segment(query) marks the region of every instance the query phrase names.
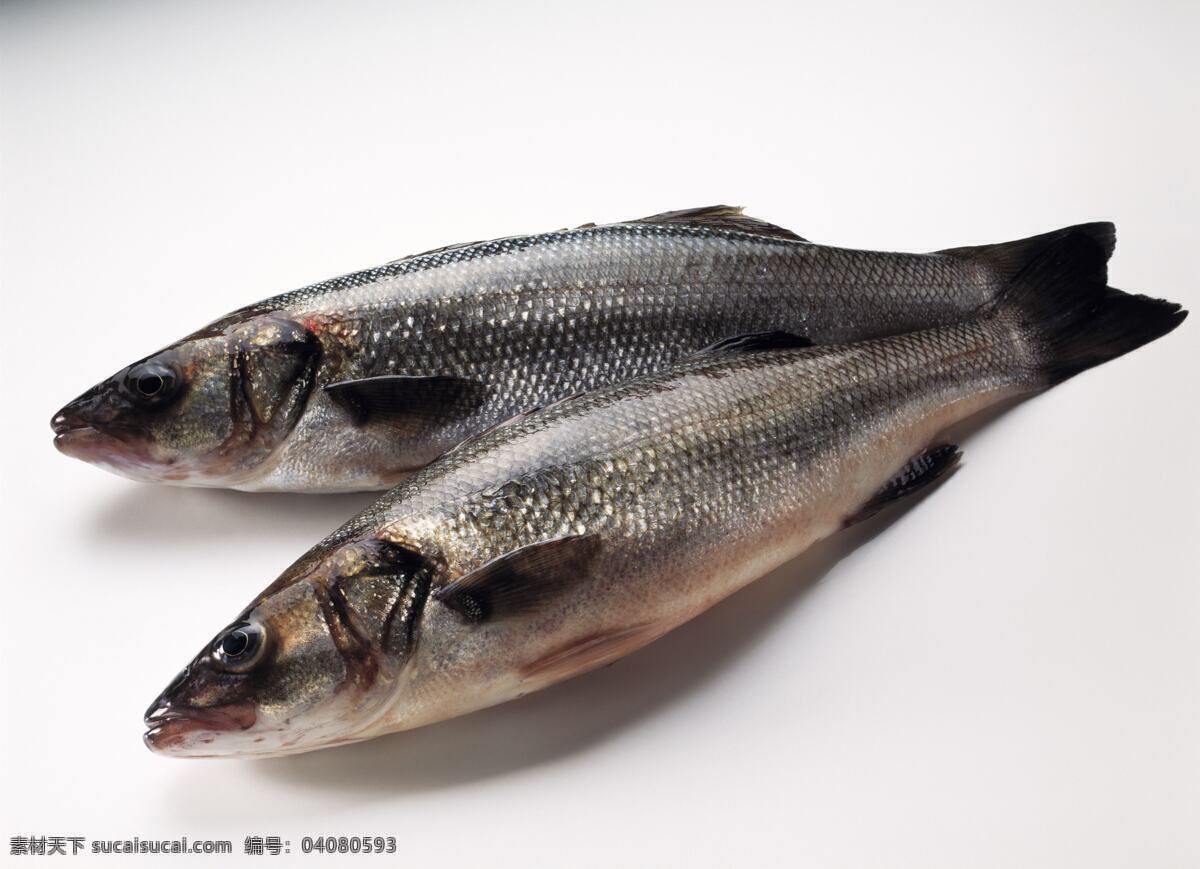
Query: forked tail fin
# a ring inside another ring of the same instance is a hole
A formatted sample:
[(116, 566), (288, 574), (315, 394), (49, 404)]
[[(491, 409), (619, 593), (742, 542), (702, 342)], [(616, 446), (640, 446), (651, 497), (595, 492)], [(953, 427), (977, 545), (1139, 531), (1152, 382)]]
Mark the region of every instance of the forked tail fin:
[(1032, 363), (1050, 385), (1131, 351), (1172, 331), (1188, 314), (1176, 303), (1125, 293), (1107, 286), (1095, 278), (1102, 273), (1112, 248), (1090, 231), (1069, 231), (1044, 248), (1015, 276), (998, 300), (996, 315), (1015, 324), (1029, 349)]
[(1081, 275), (1101, 284), (1107, 284), (1107, 263), (1115, 248), (1116, 240), (1115, 226), (1109, 222), (1096, 222), (1071, 226), (1023, 239), (1003, 243), (948, 249), (937, 252), (945, 255), (985, 262), (1005, 281), (1011, 280), (1046, 253), (1055, 250), (1071, 237), (1082, 237), (1094, 242), (1095, 253), (1091, 274)]

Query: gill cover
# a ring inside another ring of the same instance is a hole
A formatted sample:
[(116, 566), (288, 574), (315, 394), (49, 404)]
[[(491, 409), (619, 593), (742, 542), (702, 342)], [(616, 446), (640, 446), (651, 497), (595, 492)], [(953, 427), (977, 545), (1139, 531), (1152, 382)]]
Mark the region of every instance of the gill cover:
[(418, 553), (387, 540), (372, 538), (355, 542), (338, 549), (328, 564), (323, 588), (318, 592), (333, 639), (353, 676), (366, 687), (378, 677), (381, 670), (391, 676), (407, 659), (416, 641), (416, 632), (436, 568)]
[(373, 537), (342, 542), (300, 559), (211, 641), (151, 705), (145, 717), (147, 745), (153, 750), (179, 756), (257, 755), (283, 753), (337, 744), (355, 738), (385, 712), (411, 651), (437, 563), (394, 543)]
[(291, 320), (274, 317), (266, 317), (250, 321), (236, 328), (230, 338), (237, 384), (232, 401), (236, 416), (263, 433), (290, 430), (303, 410), (321, 354), (321, 346), (315, 335), (302, 325)]

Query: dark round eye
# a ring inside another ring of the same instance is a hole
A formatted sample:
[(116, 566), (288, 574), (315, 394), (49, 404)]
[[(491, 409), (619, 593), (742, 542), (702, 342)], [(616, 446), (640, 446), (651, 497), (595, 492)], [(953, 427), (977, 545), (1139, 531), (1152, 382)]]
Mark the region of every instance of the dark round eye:
[(221, 651), (223, 656), (230, 659), (237, 658), (245, 652), (250, 645), (250, 639), (248, 634), (244, 630), (238, 629), (226, 635), (221, 642)]
[(161, 399), (173, 392), (177, 379), (175, 373), (169, 366), (155, 362), (148, 362), (134, 367), (129, 373), (126, 379), (126, 384), (130, 391), (142, 399)]
[(213, 644), (212, 653), (215, 660), (226, 669), (237, 671), (247, 669), (257, 661), (265, 645), (265, 632), (262, 626), (255, 622), (239, 622), (229, 628), (216, 638)]
[(158, 393), (164, 387), (165, 382), (161, 375), (153, 373), (140, 376), (136, 382), (137, 389), (142, 394), (149, 397)]

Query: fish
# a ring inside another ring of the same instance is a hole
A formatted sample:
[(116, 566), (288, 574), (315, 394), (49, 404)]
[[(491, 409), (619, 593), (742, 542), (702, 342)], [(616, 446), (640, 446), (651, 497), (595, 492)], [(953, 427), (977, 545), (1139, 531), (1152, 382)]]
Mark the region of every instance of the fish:
[(660, 370), (516, 417), (468, 440), (392, 489), (292, 564), (202, 649), (145, 712), (145, 741), (152, 750), (170, 756), (273, 756), (328, 747), (422, 726), (513, 699), (614, 661), (654, 640), (838, 530), (925, 489), (954, 471), (962, 452), (942, 436), (948, 427), (998, 402), (1031, 395), (1168, 333), (1187, 316), (1179, 305), (1107, 288), (1091, 279), (1106, 253), (1088, 234), (1070, 234), (1023, 269), (989, 312), (962, 323), (848, 344), (816, 345), (792, 333), (772, 331), (727, 339)]
[(860, 251), (818, 245), (732, 207), (716, 206), (661, 214), (633, 221), (452, 246), (298, 289), (241, 309), (118, 371), (57, 411), (51, 422), (58, 451), (135, 480), (255, 491), (330, 492), (386, 490), (457, 444), (517, 413), (655, 371), (724, 337), (769, 330), (791, 331), (823, 344), (848, 342), (957, 322), (977, 314), (1037, 254), (1071, 232), (1092, 235), (1105, 253), (1095, 278), (1103, 282), (1116, 231), (1110, 223), (1085, 224), (1014, 242), (921, 254)]

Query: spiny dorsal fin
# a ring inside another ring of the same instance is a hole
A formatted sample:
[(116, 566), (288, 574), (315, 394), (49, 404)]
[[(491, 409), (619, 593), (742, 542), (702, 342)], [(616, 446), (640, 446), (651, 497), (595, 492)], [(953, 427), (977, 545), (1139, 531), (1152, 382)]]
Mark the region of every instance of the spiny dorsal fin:
[(956, 445), (939, 445), (922, 451), (911, 459), (858, 511), (847, 519), (845, 524), (849, 526), (869, 518), (889, 504), (919, 491), (943, 477), (957, 466), (962, 454)]
[(417, 430), (438, 425), (469, 415), (484, 402), (488, 387), (480, 381), (449, 375), (421, 376), (386, 375), (375, 377), (331, 383), (324, 387), (326, 394), (350, 414), (356, 425), (381, 424), (396, 428), (410, 428)]
[(476, 622), (517, 614), (537, 607), (568, 585), (584, 577), (587, 566), (599, 550), (599, 538), (594, 534), (566, 536), (526, 546), (495, 559), (443, 587), (434, 593), (435, 599), (457, 612), (467, 621)]
[(711, 206), (667, 212), (631, 221), (631, 223), (662, 224), (681, 224), (744, 232), (758, 235), (803, 242), (807, 240), (789, 230), (756, 218), (745, 215), (741, 207), (722, 205)]
[(813, 346), (813, 342), (808, 338), (780, 330), (774, 330), (726, 337), (698, 351), (693, 355), (698, 356), (760, 352), (772, 350), (799, 349)]

